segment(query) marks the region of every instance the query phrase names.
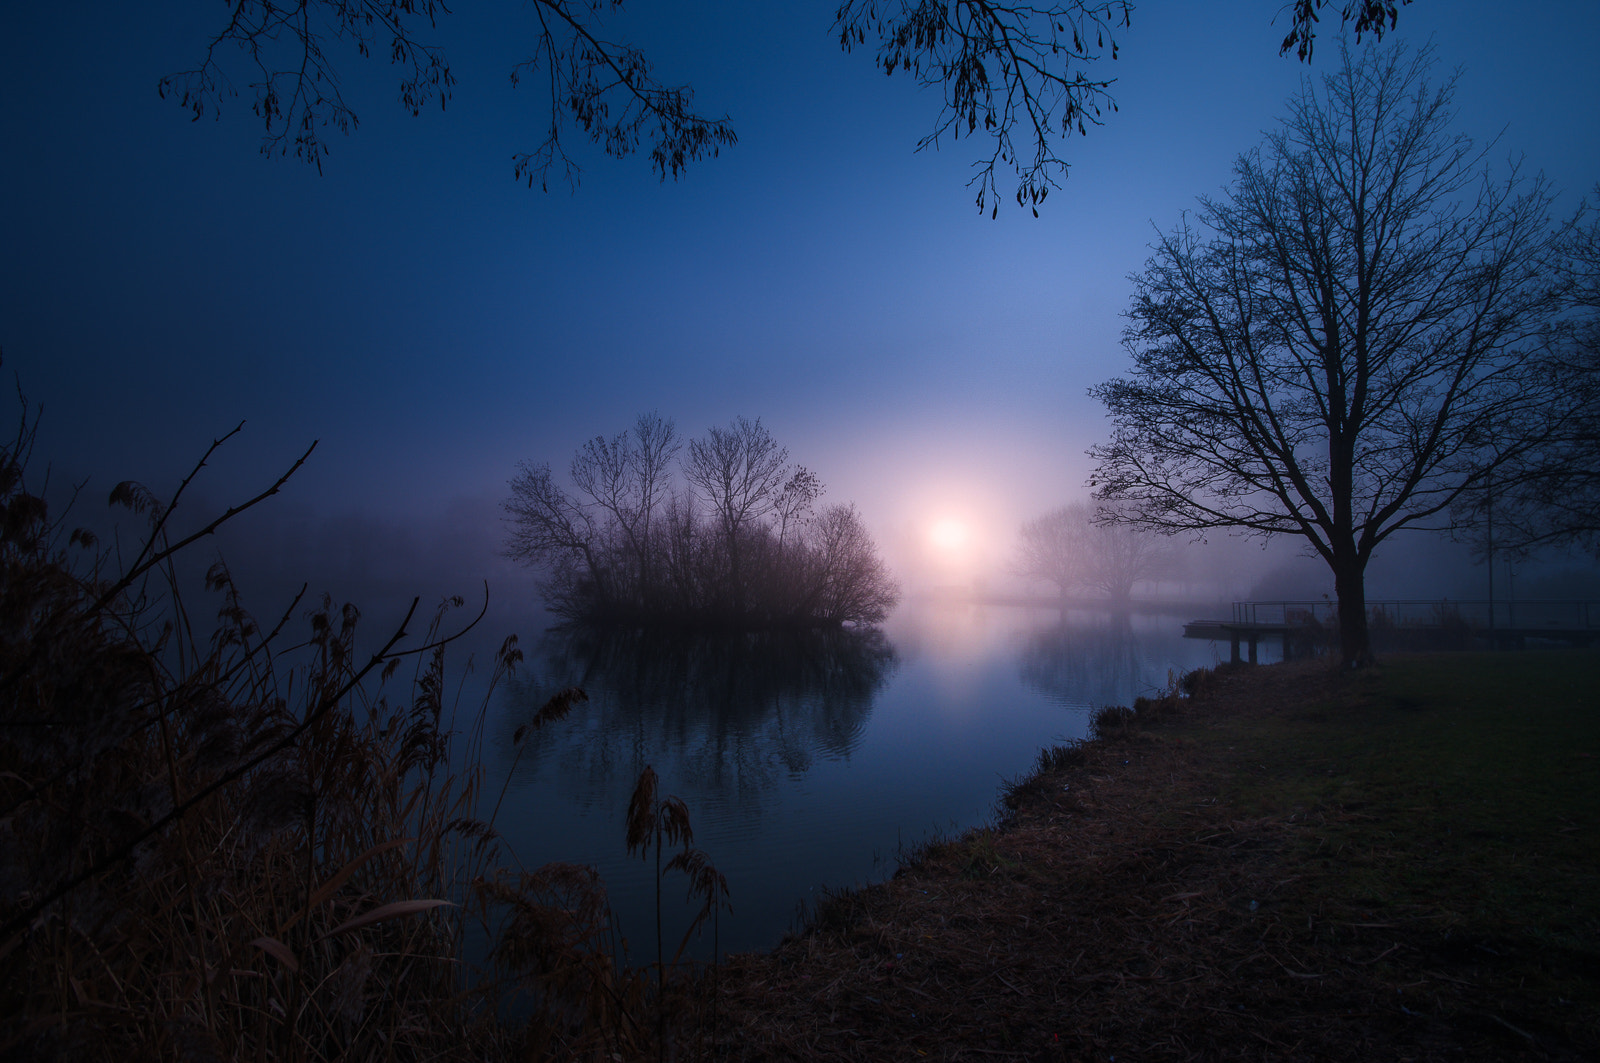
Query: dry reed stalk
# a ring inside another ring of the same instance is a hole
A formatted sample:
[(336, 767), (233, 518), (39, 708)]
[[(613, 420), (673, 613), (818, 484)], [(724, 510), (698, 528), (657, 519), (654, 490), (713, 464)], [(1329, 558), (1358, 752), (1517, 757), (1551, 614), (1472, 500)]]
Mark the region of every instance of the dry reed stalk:
[[(365, 660), (357, 651), (358, 611), (322, 600), (303, 643), (283, 647), (295, 604), (265, 633), (244, 609), (226, 568), (213, 565), (205, 584), (222, 598), (215, 631), (203, 638), (178, 591), (181, 549), (277, 491), (300, 462), (267, 490), (186, 536), (171, 535), (171, 515), (204, 459), (165, 506), (138, 484), (119, 484), (112, 500), (149, 520), (134, 561), (121, 568), (81, 529), (66, 536), (25, 482), (33, 426), (26, 412), (16, 440), (0, 450), (0, 925), (0, 1056), (43, 1059), (480, 1060), (537, 1050), (570, 1055), (601, 1046), (632, 1057), (653, 1048), (644, 1017), (653, 1005), (642, 974), (619, 964), (620, 946), (593, 873), (554, 867), (510, 880), (494, 871), (499, 847), (492, 823), (479, 820), (484, 704), (464, 710), (448, 696), (443, 607), (415, 650), (400, 647), (404, 627)], [(536, 971), (549, 1019), (507, 1024), (496, 1003), (503, 981), (473, 981), (463, 961), (468, 922), (515, 931), (496, 945), (497, 954)], [(554, 697), (530, 726), (552, 724), (584, 695), (574, 689)], [(489, 689), (522, 657), (513, 637), (497, 653)], [(409, 680), (396, 677), (407, 655), (415, 662)], [(709, 863), (683, 869), (704, 880)]]

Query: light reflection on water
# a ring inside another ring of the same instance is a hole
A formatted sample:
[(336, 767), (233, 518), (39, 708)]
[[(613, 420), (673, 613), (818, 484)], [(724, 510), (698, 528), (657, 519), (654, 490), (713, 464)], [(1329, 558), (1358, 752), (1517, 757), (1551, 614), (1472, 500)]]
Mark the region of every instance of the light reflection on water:
[[(512, 773), (497, 825), (526, 867), (558, 860), (598, 865), (637, 957), (653, 950), (654, 869), (625, 854), (622, 823), (633, 783), (647, 763), (661, 775), (662, 791), (686, 800), (700, 846), (727, 877), (734, 911), (721, 917), (720, 945), (734, 951), (771, 946), (793, 923), (798, 904), (815, 899), (818, 889), (855, 885), (892, 873), (897, 849), (992, 820), (999, 783), (1026, 771), (1040, 746), (1085, 735), (1089, 710), (1161, 689), (1170, 674), (1214, 661), (1211, 644), (1181, 639), (1181, 617), (947, 604), (915, 604), (901, 609), (881, 631), (820, 632), (799, 636), (676, 636), (553, 631), (529, 650), (528, 668), (498, 696), (488, 765), (491, 779)], [(555, 690), (580, 685), (591, 697), (566, 720), (532, 734), (515, 760), (510, 736)], [(685, 885), (668, 878), (664, 895), (681, 899)], [(709, 936), (698, 954), (710, 956)]]

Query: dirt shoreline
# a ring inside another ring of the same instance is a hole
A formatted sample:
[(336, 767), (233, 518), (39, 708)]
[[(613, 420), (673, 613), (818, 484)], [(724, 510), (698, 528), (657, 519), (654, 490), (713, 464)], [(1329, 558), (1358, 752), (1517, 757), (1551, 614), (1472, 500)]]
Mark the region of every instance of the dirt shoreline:
[(693, 1056), (741, 1060), (1593, 1059), (1600, 1043), (1554, 1002), (1519, 998), (1493, 975), (1494, 949), (1458, 938), (1426, 905), (1386, 904), (1341, 893), (1316, 840), (1336, 821), (1360, 820), (1360, 809), (1321, 806), (1247, 815), (1226, 796), (1237, 773), (1254, 771), (1249, 751), (1207, 740), (1231, 716), (1281, 713), (1337, 694), (1350, 681), (1319, 661), (1232, 670), (1207, 678), (1194, 697), (1143, 704), (1139, 718), (1064, 757), (1069, 763), (1020, 783), (1008, 796), (1015, 809), (1001, 824), (928, 849), (889, 881), (835, 898), (821, 907), (811, 928), (766, 953), (734, 957), (718, 978), (715, 1016), (703, 1016)]

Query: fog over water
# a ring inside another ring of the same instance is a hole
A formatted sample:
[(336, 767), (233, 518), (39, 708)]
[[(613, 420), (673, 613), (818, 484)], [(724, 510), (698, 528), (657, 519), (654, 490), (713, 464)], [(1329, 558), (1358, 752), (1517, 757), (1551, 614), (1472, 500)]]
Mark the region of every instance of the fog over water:
[[(494, 699), (489, 776), (510, 778), (497, 825), (523, 861), (568, 860), (599, 865), (631, 939), (639, 942), (652, 922), (653, 870), (624, 852), (622, 824), (632, 783), (647, 764), (661, 774), (663, 791), (686, 800), (700, 845), (728, 878), (735, 911), (723, 917), (722, 947), (742, 950), (771, 944), (822, 889), (855, 886), (893, 872), (898, 853), (933, 837), (993, 821), (1001, 782), (1027, 772), (1039, 747), (1085, 736), (1091, 708), (1154, 692), (1168, 682), (1169, 669), (1184, 670), (1215, 660), (1209, 643), (1181, 640), (1174, 618), (913, 602), (879, 630), (730, 637), (556, 632), (530, 649), (530, 668)], [(510, 736), (554, 691), (576, 681), (591, 695), (567, 720), (530, 735), (519, 757)]]
[[(334, 138), (322, 168), (262, 157), (247, 94), (202, 123), (154, 91), (160, 76), (191, 67), (221, 19), (220, 9), (9, 4), (0, 18), (0, 134), (14, 163), (0, 174), (0, 346), (26, 393), (46, 407), (39, 452), (70, 477), (94, 476), (94, 498), (125, 477), (170, 488), (216, 435), (248, 421), (200, 484), (223, 500), (272, 479), (314, 438), (323, 442), (277, 505), (329, 520), (403, 527), (423, 552), (464, 525), (482, 535), (518, 460), (564, 461), (578, 443), (656, 409), (690, 436), (740, 415), (758, 418), (830, 487), (827, 501), (853, 502), (907, 584), (966, 580), (1002, 565), (1021, 522), (1083, 494), (1088, 448), (1108, 429), (1087, 388), (1125, 370), (1120, 315), (1153, 236), (1229, 180), (1234, 159), (1260, 142), (1303, 77), (1325, 73), (1338, 58), (1331, 27), (1310, 68), (1278, 54), (1282, 5), (1140, 5), (1110, 66), (1119, 111), (1067, 146), (1071, 172), (1035, 220), (1025, 209), (979, 217), (965, 187), (978, 141), (913, 152), (936, 112), (936, 97), (838, 50), (827, 9), (768, 9), (718, 1), (686, 11), (624, 8), (613, 30), (651, 51), (668, 81), (693, 83), (705, 108), (734, 119), (741, 143), (674, 182), (657, 182), (644, 163), (584, 155), (582, 185), (543, 194), (510, 180), (510, 157), (534, 136), (537, 99), (504, 80), (523, 48), (517, 5), (485, 4), (441, 18), (438, 36), (460, 79), (451, 107), (412, 118), (395, 106), (387, 63), (340, 56), (359, 132)], [(1508, 17), (1499, 3), (1422, 0), (1404, 8), (1398, 37), (1435, 46), (1440, 71), (1461, 67), (1459, 127), (1551, 178), (1565, 212), (1600, 176), (1600, 74), (1587, 51), (1599, 16), (1591, 3), (1542, 4), (1536, 17)], [(944, 513), (973, 528), (972, 555), (945, 572), (922, 555), (926, 531)]]
[[(649, 879), (621, 846), (630, 783), (647, 763), (689, 804), (698, 842), (728, 875), (736, 911), (724, 927), (725, 948), (769, 945), (815, 891), (890, 873), (899, 847), (990, 820), (1001, 780), (1026, 771), (1040, 745), (1085, 735), (1089, 710), (1152, 692), (1227, 648), (1181, 638), (1182, 624), (1247, 598), (1317, 600), (1334, 592), (1327, 566), (1288, 541), (1177, 538), (1178, 565), (1137, 592), (1166, 608), (1117, 615), (996, 603), (1056, 592), (1017, 574), (1018, 535), (1025, 522), (1088, 495), (1089, 449), (1110, 427), (1087, 389), (1128, 370), (1121, 317), (1152, 240), (1231, 179), (1235, 157), (1257, 146), (1295, 88), (1337, 60), (1331, 25), (1309, 68), (1278, 54), (1281, 3), (1141, 5), (1111, 69), (1119, 110), (1070, 144), (1071, 175), (1040, 211), (978, 216), (966, 185), (978, 146), (965, 139), (916, 153), (938, 100), (838, 49), (826, 7), (718, 2), (622, 11), (617, 32), (658, 55), (660, 74), (736, 120), (740, 145), (664, 183), (642, 162), (586, 157), (582, 184), (543, 195), (511, 180), (511, 159), (538, 129), (537, 106), (504, 83), (523, 43), (506, 29), (518, 5), (473, 5), (438, 27), (462, 80), (449, 110), (404, 116), (382, 60), (347, 68), (362, 125), (317, 167), (262, 157), (247, 96), (200, 123), (154, 91), (160, 76), (193, 66), (226, 6), (10, 4), (0, 14), (0, 349), (24, 396), (43, 407), (33, 465), (55, 508), (127, 548), (139, 523), (105, 513), (111, 485), (136, 478), (167, 500), (213, 440), (246, 423), (200, 470), (173, 519), (179, 535), (272, 484), (315, 439), (320, 444), (281, 492), (190, 550), (190, 612), (214, 613), (199, 576), (217, 556), (230, 564), (247, 608), (270, 624), (306, 586), (288, 631), (323, 594), (360, 606), (363, 649), (381, 646), (416, 597), (421, 615), (459, 594), (445, 625), (485, 616), (450, 652), (462, 708), (487, 702), (491, 791), (507, 782), (499, 826), (524, 864), (560, 859), (600, 865), (635, 939)], [(656, 411), (688, 438), (750, 416), (827, 486), (821, 503), (854, 503), (906, 598), (880, 630), (725, 641), (550, 630), (535, 572), (504, 556), (506, 486), (524, 460), (563, 468), (576, 448)], [(1440, 73), (1460, 68), (1456, 126), (1551, 181), (1560, 217), (1600, 178), (1600, 4), (1570, 0), (1515, 13), (1493, 0), (1419, 0), (1402, 8), (1398, 38), (1434, 47)], [(1490, 574), (1463, 541), (1409, 532), (1381, 545), (1367, 574), (1367, 598), (1486, 598)], [(1497, 596), (1600, 598), (1593, 559), (1552, 556), (1498, 564)], [(591, 700), (517, 750), (510, 737), (553, 691), (577, 683)], [(489, 659), (512, 632), (528, 659), (492, 694), (483, 688)]]

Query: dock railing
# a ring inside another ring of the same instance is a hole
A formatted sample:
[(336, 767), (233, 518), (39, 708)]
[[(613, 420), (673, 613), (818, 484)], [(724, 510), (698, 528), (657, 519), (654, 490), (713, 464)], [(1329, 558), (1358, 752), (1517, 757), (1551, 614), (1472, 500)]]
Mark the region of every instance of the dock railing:
[[(1600, 632), (1600, 600), (1369, 600), (1366, 604), (1370, 626), (1415, 629), (1465, 627), (1469, 631), (1514, 630), (1531, 636), (1544, 629), (1553, 632)], [(1338, 602), (1322, 599), (1297, 601), (1241, 601), (1231, 604), (1235, 624), (1302, 626), (1338, 626)]]
[[(1600, 643), (1600, 600), (1527, 600), (1505, 601), (1443, 599), (1439, 600), (1370, 600), (1366, 603), (1370, 645), (1377, 651), (1422, 651), (1527, 646), (1530, 640), (1585, 646)], [(1281, 644), (1284, 660), (1329, 652), (1339, 644), (1339, 614), (1337, 603), (1323, 599), (1295, 601), (1234, 601), (1230, 620), (1193, 620), (1184, 625), (1184, 637), (1230, 642), (1232, 661), (1241, 660), (1241, 647), (1247, 646), (1249, 662), (1256, 663), (1259, 643)]]

